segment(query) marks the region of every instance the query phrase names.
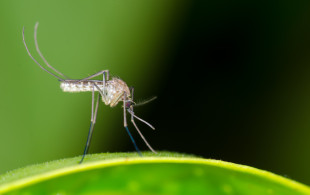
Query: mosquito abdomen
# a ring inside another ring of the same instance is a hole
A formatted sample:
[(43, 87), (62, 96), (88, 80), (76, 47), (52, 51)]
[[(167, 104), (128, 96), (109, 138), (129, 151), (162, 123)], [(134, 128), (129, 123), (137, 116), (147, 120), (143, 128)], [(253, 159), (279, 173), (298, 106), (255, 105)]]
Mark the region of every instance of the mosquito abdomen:
[(90, 92), (94, 90), (94, 91), (98, 91), (98, 89), (94, 86), (93, 82), (94, 83), (101, 89), (103, 88), (103, 82), (101, 81), (84, 81), (80, 82), (77, 80), (64, 80), (66, 81), (61, 81), (60, 88), (65, 92)]

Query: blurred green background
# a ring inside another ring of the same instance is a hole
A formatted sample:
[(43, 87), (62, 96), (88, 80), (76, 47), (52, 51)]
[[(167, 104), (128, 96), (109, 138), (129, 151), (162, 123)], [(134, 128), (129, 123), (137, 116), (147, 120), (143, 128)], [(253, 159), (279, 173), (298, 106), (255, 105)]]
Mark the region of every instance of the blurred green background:
[[(265, 2), (229, 1), (132, 0), (48, 1), (31, 0), (27, 1), (1, 0), (0, 5), (0, 62), (1, 66), (0, 137), (0, 173), (27, 165), (57, 159), (81, 155), (86, 141), (90, 119), (91, 93), (64, 93), (60, 90), (58, 81), (38, 67), (28, 56), (22, 42), (22, 27), (25, 26), (25, 38), (32, 55), (42, 63), (35, 51), (33, 33), (35, 22), (40, 22), (38, 30), (38, 41), (42, 52), (51, 65), (70, 77), (76, 79), (83, 78), (104, 69), (108, 69), (112, 75), (121, 77), (128, 85), (135, 87), (135, 100), (139, 101), (155, 95), (159, 98), (152, 103), (136, 109), (136, 114), (154, 125), (157, 130), (153, 131), (139, 122), (140, 128), (155, 149), (182, 152), (248, 165), (274, 172), (310, 185), (310, 140), (310, 1), (269, 1)], [(101, 103), (91, 146), (89, 153), (129, 151), (135, 151), (122, 125), (122, 110), (120, 106), (112, 109)], [(133, 133), (141, 150), (147, 150), (137, 133)]]

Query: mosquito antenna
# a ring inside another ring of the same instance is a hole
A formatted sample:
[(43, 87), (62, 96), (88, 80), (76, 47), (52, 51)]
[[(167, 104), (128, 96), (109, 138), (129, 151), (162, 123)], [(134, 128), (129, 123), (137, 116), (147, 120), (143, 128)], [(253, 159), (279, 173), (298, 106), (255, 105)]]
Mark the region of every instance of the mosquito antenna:
[(138, 103), (133, 105), (132, 106), (136, 107), (144, 105), (158, 98), (155, 96), (149, 99)]
[(41, 52), (39, 48), (38, 42), (37, 39), (37, 30), (39, 23), (38, 21), (35, 25), (34, 33), (34, 37), (36, 49), (38, 53), (47, 66), (56, 72), (60, 75), (66, 78), (67, 79), (68, 79), (70, 78), (64, 75), (64, 74), (57, 70), (49, 64)]
[(129, 109), (126, 110), (134, 117), (147, 125), (154, 130), (156, 129), (149, 123), (142, 119), (138, 117)]
[(25, 40), (24, 31), (24, 26), (23, 28), (22, 34), (23, 38), (23, 41), (26, 49), (28, 53), (28, 54), (32, 59), (39, 67), (53, 76), (57, 78), (61, 81), (65, 80), (56, 75), (46, 69), (41, 65), (37, 62), (31, 54), (26, 44)]
[[(134, 120), (132, 119), (131, 121), (139, 134), (140, 134), (141, 137), (145, 143), (152, 152), (157, 153), (150, 145), (143, 135), (140, 131), (136, 124)], [(133, 112), (129, 113), (133, 116)], [(127, 110), (129, 110), (128, 108)]]

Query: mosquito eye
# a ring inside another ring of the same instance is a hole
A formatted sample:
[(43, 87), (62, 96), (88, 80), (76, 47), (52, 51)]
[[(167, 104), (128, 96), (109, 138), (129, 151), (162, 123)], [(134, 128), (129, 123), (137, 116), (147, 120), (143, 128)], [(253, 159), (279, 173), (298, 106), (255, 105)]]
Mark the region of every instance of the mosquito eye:
[(126, 102), (126, 109), (131, 108), (129, 107), (133, 104), (130, 102)]

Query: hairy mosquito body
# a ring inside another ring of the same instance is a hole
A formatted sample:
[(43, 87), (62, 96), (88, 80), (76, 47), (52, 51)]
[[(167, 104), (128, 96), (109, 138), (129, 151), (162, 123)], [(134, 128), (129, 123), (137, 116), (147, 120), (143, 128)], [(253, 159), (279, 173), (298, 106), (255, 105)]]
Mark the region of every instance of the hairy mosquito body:
[[(131, 101), (129, 88), (125, 82), (118, 78), (115, 78), (115, 77), (110, 80), (106, 81), (105, 86), (103, 81), (97, 80), (89, 80), (85, 81), (73, 80), (67, 80), (61, 81), (60, 88), (65, 92), (87, 92), (98, 91), (102, 92), (102, 100), (106, 105), (110, 105), (112, 107), (116, 106), (121, 99), (122, 101), (123, 95), (125, 92), (127, 101)], [(96, 85), (98, 87), (93, 87)]]
[[(134, 118), (139, 120), (144, 123), (150, 127), (154, 130), (155, 129), (152, 125), (140, 118), (135, 115), (133, 110), (135, 106), (143, 105), (153, 100), (154, 98), (139, 104), (134, 103), (133, 98), (134, 90), (132, 87), (130, 91), (130, 89), (126, 83), (120, 79), (115, 77), (109, 79), (109, 70), (103, 70), (90, 76), (80, 80), (75, 79), (71, 79), (60, 72), (50, 65), (44, 57), (39, 48), (37, 41), (37, 31), (38, 23), (36, 23), (34, 33), (34, 37), (36, 49), (38, 53), (48, 68), (54, 71), (54, 73), (48, 70), (41, 65), (38, 61), (34, 59), (29, 50), (26, 44), (24, 34), (24, 27), (23, 30), (23, 41), (28, 54), (31, 58), (39, 67), (59, 80), (61, 89), (65, 92), (92, 92), (91, 121), (86, 144), (82, 158), (80, 162), (81, 164), (84, 158), (88, 151), (94, 127), (96, 122), (97, 114), (99, 103), (100, 95), (103, 102), (107, 105), (112, 107), (116, 106), (119, 102), (123, 101), (123, 108), (124, 126), (137, 152), (142, 156), (140, 151), (135, 142), (127, 126), (127, 120), (126, 113), (128, 112), (131, 116), (131, 121), (137, 131), (149, 149), (155, 153), (156, 152), (149, 144), (140, 131), (135, 122)], [(94, 78), (99, 76), (103, 76), (101, 80), (91, 80)], [(96, 101), (95, 100), (95, 92), (99, 92), (97, 96)]]
[[(104, 86), (103, 87), (103, 82), (98, 80), (87, 81), (83, 81), (81, 82), (78, 80), (65, 80), (60, 82), (60, 87), (63, 91), (64, 92), (70, 92), (74, 93), (79, 92), (92, 92), (94, 83), (102, 90), (103, 90)], [(94, 90), (97, 91), (99, 90), (96, 87)]]

